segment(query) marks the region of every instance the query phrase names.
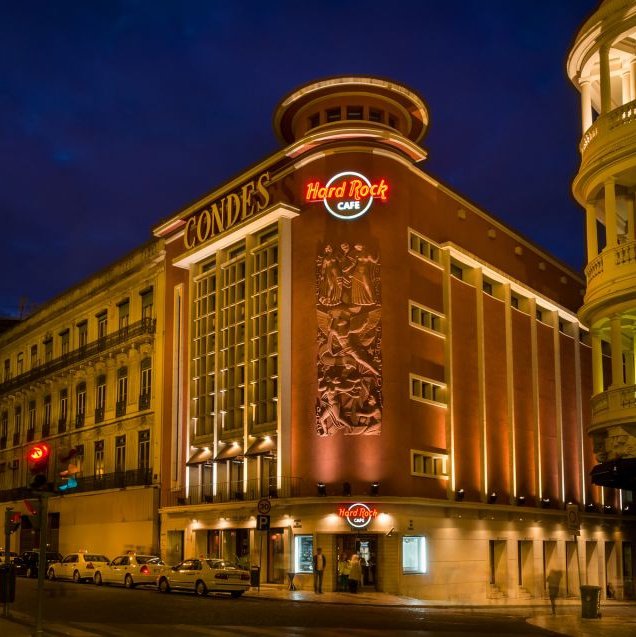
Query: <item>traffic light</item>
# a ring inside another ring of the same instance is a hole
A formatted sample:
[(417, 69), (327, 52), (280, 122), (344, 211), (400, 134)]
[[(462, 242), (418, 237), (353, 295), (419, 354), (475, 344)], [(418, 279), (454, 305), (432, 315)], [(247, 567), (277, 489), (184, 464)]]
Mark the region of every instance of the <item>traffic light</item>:
[(21, 522), (21, 512), (14, 512), (10, 510), (6, 510), (5, 515), (5, 533), (12, 534), (16, 532), (20, 526)]
[(50, 485), (48, 481), (48, 467), (50, 455), (50, 448), (48, 444), (44, 442), (40, 442), (30, 446), (27, 451), (27, 459), (29, 470), (33, 477), (29, 487), (34, 490), (41, 491), (50, 490)]

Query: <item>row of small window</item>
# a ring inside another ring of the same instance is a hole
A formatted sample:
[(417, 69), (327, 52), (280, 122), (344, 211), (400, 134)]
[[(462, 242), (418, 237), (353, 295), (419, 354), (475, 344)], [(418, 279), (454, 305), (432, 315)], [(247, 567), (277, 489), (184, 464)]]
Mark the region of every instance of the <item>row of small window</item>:
[[(427, 573), (427, 545), (425, 536), (416, 535), (402, 536), (401, 547), (401, 565), (403, 574), (422, 574)], [(294, 535), (294, 573), (313, 573), (314, 539), (312, 535)], [(350, 559), (350, 555), (339, 555), (337, 560)], [(367, 561), (366, 566), (373, 567), (378, 566)], [(374, 558), (373, 554), (366, 556), (370, 560)], [(364, 559), (362, 552), (360, 557)]]
[[(30, 360), (29, 369), (34, 369), (42, 363), (48, 363), (52, 361), (54, 356), (54, 340), (52, 336), (48, 336), (43, 339), (41, 346), (33, 343), (30, 348)], [(4, 359), (3, 382), (7, 381), (14, 376), (19, 376), (27, 371), (24, 351), (19, 351), (15, 357), (15, 374), (12, 373), (12, 363), (11, 358)], [(152, 319), (153, 303), (153, 289), (149, 288), (140, 292), (141, 302), (141, 319)], [(71, 328), (65, 328), (58, 333), (58, 341), (57, 356), (66, 356), (71, 350)], [(130, 310), (130, 299), (126, 298), (117, 304), (118, 310), (118, 329), (123, 330), (129, 326)], [(76, 348), (80, 349), (88, 345), (89, 331), (88, 319), (83, 319), (76, 324)], [(105, 338), (108, 333), (108, 311), (104, 309), (95, 315), (97, 340)]]
[(322, 123), (330, 123), (343, 120), (364, 120), (377, 123), (384, 123), (393, 128), (397, 129), (397, 124), (398, 120), (396, 116), (390, 113), (386, 114), (383, 110), (377, 108), (371, 107), (366, 108), (361, 105), (352, 105), (344, 107), (338, 106), (326, 109), (323, 114), (320, 112), (314, 113), (308, 117), (308, 130), (318, 126)]
[[(137, 433), (137, 469), (142, 470), (150, 468), (150, 430), (142, 430)], [(127, 470), (126, 461), (127, 437), (126, 434), (114, 437), (114, 472), (119, 473)], [(105, 440), (98, 440), (93, 443), (93, 452), (92, 475), (99, 477), (106, 474), (105, 453)], [(85, 449), (84, 444), (74, 445), (74, 453), (70, 461), (74, 466), (74, 472), (79, 476), (86, 476), (85, 467)], [(18, 472), (20, 465), (19, 458), (12, 461), (0, 463), (0, 474), (8, 469)]]
[(447, 390), (446, 384), (436, 381), (411, 373), (409, 376), (409, 390), (411, 399), (421, 402), (429, 403), (441, 406), (446, 406), (447, 402), (446, 394)]
[[(149, 408), (149, 400), (151, 393), (152, 371), (152, 358), (146, 357), (140, 363), (140, 410)], [(117, 370), (117, 387), (116, 404), (118, 417), (125, 414), (128, 397), (128, 367), (122, 367)], [(102, 374), (96, 377), (95, 390), (95, 417), (97, 423), (103, 420), (106, 401), (106, 375)], [(77, 423), (82, 425), (86, 411), (86, 405), (87, 387), (85, 382), (81, 382), (76, 385), (75, 411)], [(58, 414), (58, 422), (65, 424), (68, 418), (69, 406), (68, 390), (64, 388), (59, 391)], [(42, 424), (44, 429), (49, 428), (51, 424), (52, 410), (51, 395), (46, 395), (43, 400), (43, 417)], [(37, 407), (35, 399), (28, 402), (28, 431), (34, 431), (37, 419)], [(7, 440), (9, 416), (8, 411), (4, 410), (0, 416), (0, 438)], [(14, 437), (19, 436), (22, 428), (22, 409), (19, 405), (14, 410)]]
[(449, 459), (447, 454), (415, 450), (411, 450), (411, 474), (416, 476), (440, 478), (444, 479), (448, 478), (448, 467)]

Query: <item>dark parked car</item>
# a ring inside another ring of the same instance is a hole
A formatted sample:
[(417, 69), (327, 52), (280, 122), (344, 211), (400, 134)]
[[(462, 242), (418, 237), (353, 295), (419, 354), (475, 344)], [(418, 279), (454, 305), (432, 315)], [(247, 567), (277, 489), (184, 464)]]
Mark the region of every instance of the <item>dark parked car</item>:
[[(39, 554), (39, 550), (33, 550), (31, 551), (26, 551), (14, 559), (13, 563), (16, 569), (16, 574), (27, 577), (37, 577), (38, 573)], [(61, 554), (56, 552), (46, 552), (47, 566), (53, 562), (60, 561), (62, 558)]]

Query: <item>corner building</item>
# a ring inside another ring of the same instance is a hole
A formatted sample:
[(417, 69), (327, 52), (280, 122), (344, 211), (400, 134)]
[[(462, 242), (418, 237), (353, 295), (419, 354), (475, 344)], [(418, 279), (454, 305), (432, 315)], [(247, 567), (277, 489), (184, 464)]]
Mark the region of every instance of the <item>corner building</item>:
[[(620, 596), (631, 596), (633, 526), (621, 512), (619, 492), (590, 484), (589, 472), (594, 464), (592, 441), (584, 434), (590, 420), (591, 352), (588, 335), (576, 315), (585, 281), (558, 261), (421, 169), (429, 113), (423, 99), (405, 86), (373, 77), (340, 77), (305, 85), (284, 98), (276, 110), (273, 123), (283, 148), (154, 228), (166, 245), (166, 369), (163, 439), (161, 525), (161, 554), (170, 561), (205, 553), (261, 566), (260, 581), (284, 584), (291, 572), (296, 586), (312, 588), (311, 555), (319, 545), (328, 559), (325, 589), (337, 590), (337, 559), (358, 550), (364, 560), (364, 586), (377, 590), (434, 599), (480, 600), (544, 596), (547, 572), (562, 569), (562, 595), (579, 595), (578, 558), (584, 583), (613, 586)], [(568, 528), (564, 505), (575, 502), (582, 530), (576, 542)]]

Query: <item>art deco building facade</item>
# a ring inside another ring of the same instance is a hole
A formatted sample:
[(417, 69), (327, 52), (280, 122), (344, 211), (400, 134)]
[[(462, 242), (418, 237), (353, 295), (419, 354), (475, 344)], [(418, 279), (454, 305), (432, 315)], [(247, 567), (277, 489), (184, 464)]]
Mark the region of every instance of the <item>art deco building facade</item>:
[[(320, 545), (329, 560), (327, 588), (336, 589), (337, 559), (358, 550), (365, 559), (365, 584), (378, 590), (437, 599), (476, 599), (542, 597), (549, 569), (563, 570), (562, 593), (578, 596), (580, 563), (583, 583), (612, 584), (622, 597), (631, 595), (633, 528), (620, 510), (630, 495), (592, 484), (589, 474), (596, 461), (589, 431), (592, 359), (602, 354), (576, 316), (585, 282), (560, 262), (422, 170), (428, 110), (423, 100), (406, 86), (372, 77), (342, 77), (306, 85), (289, 94), (275, 111), (274, 126), (283, 148), (157, 226), (154, 234), (166, 244), (165, 352), (163, 395), (161, 549), (167, 561), (207, 553), (262, 566), (261, 580), (282, 584), (293, 571), (296, 585), (311, 588), (311, 552)], [(576, 503), (582, 526), (576, 542), (566, 520), (565, 504)]]
[(161, 392), (156, 385), (162, 374), (163, 347), (161, 337), (164, 323), (157, 309), (163, 307), (164, 273), (162, 241), (154, 241), (44, 305), (41, 309), (0, 334), (0, 359), (2, 367), (0, 381), (0, 511), (8, 505), (23, 513), (21, 529), (13, 539), (12, 549), (23, 551), (39, 545), (39, 537), (24, 502), (24, 489), (33, 481), (27, 466), (27, 449), (35, 442), (44, 441), (50, 446), (49, 481), (63, 483), (58, 473), (69, 469), (78, 484), (63, 495), (50, 497), (49, 508), (50, 531), (47, 540), (52, 550), (69, 553), (83, 548), (114, 556), (126, 549), (158, 551), (159, 533), (158, 526)]
[(585, 208), (587, 221), (587, 284), (584, 302), (579, 314), (591, 332), (593, 371), (592, 412), (587, 431), (594, 441), (594, 453), (599, 464), (594, 468), (594, 481), (598, 484), (631, 489), (636, 489), (636, 389), (635, 366), (636, 336), (636, 246), (634, 201), (636, 182), (636, 3), (628, 0), (606, 0), (583, 26), (575, 39), (567, 64), (568, 75), (581, 93), (582, 139), (580, 144), (581, 164), (573, 184), (574, 197)]

